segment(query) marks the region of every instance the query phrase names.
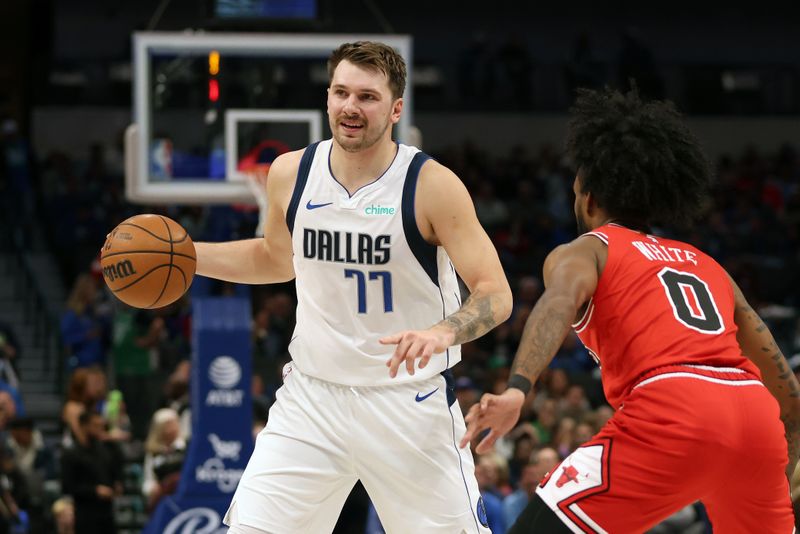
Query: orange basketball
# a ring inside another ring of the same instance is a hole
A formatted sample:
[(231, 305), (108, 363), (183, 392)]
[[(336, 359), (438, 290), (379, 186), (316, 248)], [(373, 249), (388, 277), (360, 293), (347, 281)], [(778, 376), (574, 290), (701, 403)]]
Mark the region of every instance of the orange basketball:
[(177, 301), (190, 287), (196, 268), (196, 255), (193, 243), (186, 231), (175, 221), (160, 215), (145, 214), (132, 217), (119, 224), (108, 236), (101, 253), (101, 264), (104, 280), (112, 292), (123, 302), (137, 308), (159, 308)]

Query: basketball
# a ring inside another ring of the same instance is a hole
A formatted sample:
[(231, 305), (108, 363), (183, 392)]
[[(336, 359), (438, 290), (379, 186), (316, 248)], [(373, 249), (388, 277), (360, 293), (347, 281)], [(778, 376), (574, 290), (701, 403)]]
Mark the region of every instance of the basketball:
[(147, 309), (163, 307), (178, 300), (190, 287), (196, 268), (196, 255), (193, 243), (187, 232), (176, 222), (165, 216), (150, 214), (142, 214), (130, 218), (120, 223), (108, 236), (101, 253), (101, 266), (104, 280), (116, 297), (130, 306)]

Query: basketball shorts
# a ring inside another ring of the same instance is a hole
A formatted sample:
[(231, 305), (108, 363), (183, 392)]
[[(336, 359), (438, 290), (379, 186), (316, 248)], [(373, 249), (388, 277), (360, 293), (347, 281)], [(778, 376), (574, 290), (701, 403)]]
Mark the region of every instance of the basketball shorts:
[(345, 500), (358, 479), (362, 481), (388, 534), (450, 534), (465, 533), (488, 534), (487, 522), (474, 473), (474, 466), (470, 450), (457, 448), (457, 442), (465, 432), (464, 421), (442, 375), (415, 382), (389, 386), (349, 387), (322, 381), (303, 374), (294, 367), (287, 375), (270, 412), (267, 426), (257, 437), (254, 451), (240, 481), (225, 519), (228, 527), (232, 521), (273, 534), (323, 534), (332, 532)]
[(623, 405), (596, 436), (575, 451), (545, 477), (536, 492), (573, 532), (622, 534), (643, 532), (680, 509), (698, 500), (705, 504), (715, 534), (748, 533), (793, 534), (794, 521), (785, 469), (787, 462), (787, 448), (777, 402), (755, 376), (738, 369), (685, 366), (675, 366), (644, 377), (626, 398)]

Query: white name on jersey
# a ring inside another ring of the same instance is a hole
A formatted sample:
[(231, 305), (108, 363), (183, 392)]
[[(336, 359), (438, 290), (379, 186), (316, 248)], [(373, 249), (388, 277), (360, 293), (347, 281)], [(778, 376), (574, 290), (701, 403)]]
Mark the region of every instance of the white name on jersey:
[(674, 247), (666, 247), (663, 245), (638, 241), (632, 241), (632, 243), (649, 261), (656, 261), (676, 263), (682, 263), (689, 262), (697, 265), (696, 253)]

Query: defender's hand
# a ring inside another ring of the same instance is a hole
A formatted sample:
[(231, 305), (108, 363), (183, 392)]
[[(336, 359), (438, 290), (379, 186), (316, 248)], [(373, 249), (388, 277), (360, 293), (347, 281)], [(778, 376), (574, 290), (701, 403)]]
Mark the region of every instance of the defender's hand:
[(484, 394), (479, 403), (473, 405), (465, 418), (467, 425), (467, 430), (459, 445), (462, 448), (466, 447), (472, 440), (476, 436), (489, 428), (489, 432), (480, 442), (474, 451), (479, 454), (489, 452), (497, 439), (511, 430), (518, 421), (521, 409), (526, 397), (520, 389), (510, 388), (500, 395)]
[(399, 366), (405, 361), (407, 371), (410, 375), (414, 375), (415, 369), (415, 359), (420, 358), (419, 369), (425, 368), (433, 354), (444, 352), (454, 342), (454, 333), (442, 328), (434, 328), (425, 330), (405, 331), (379, 339), (380, 343), (386, 345), (397, 345), (393, 355), (386, 363), (390, 375), (393, 379), (397, 374)]

